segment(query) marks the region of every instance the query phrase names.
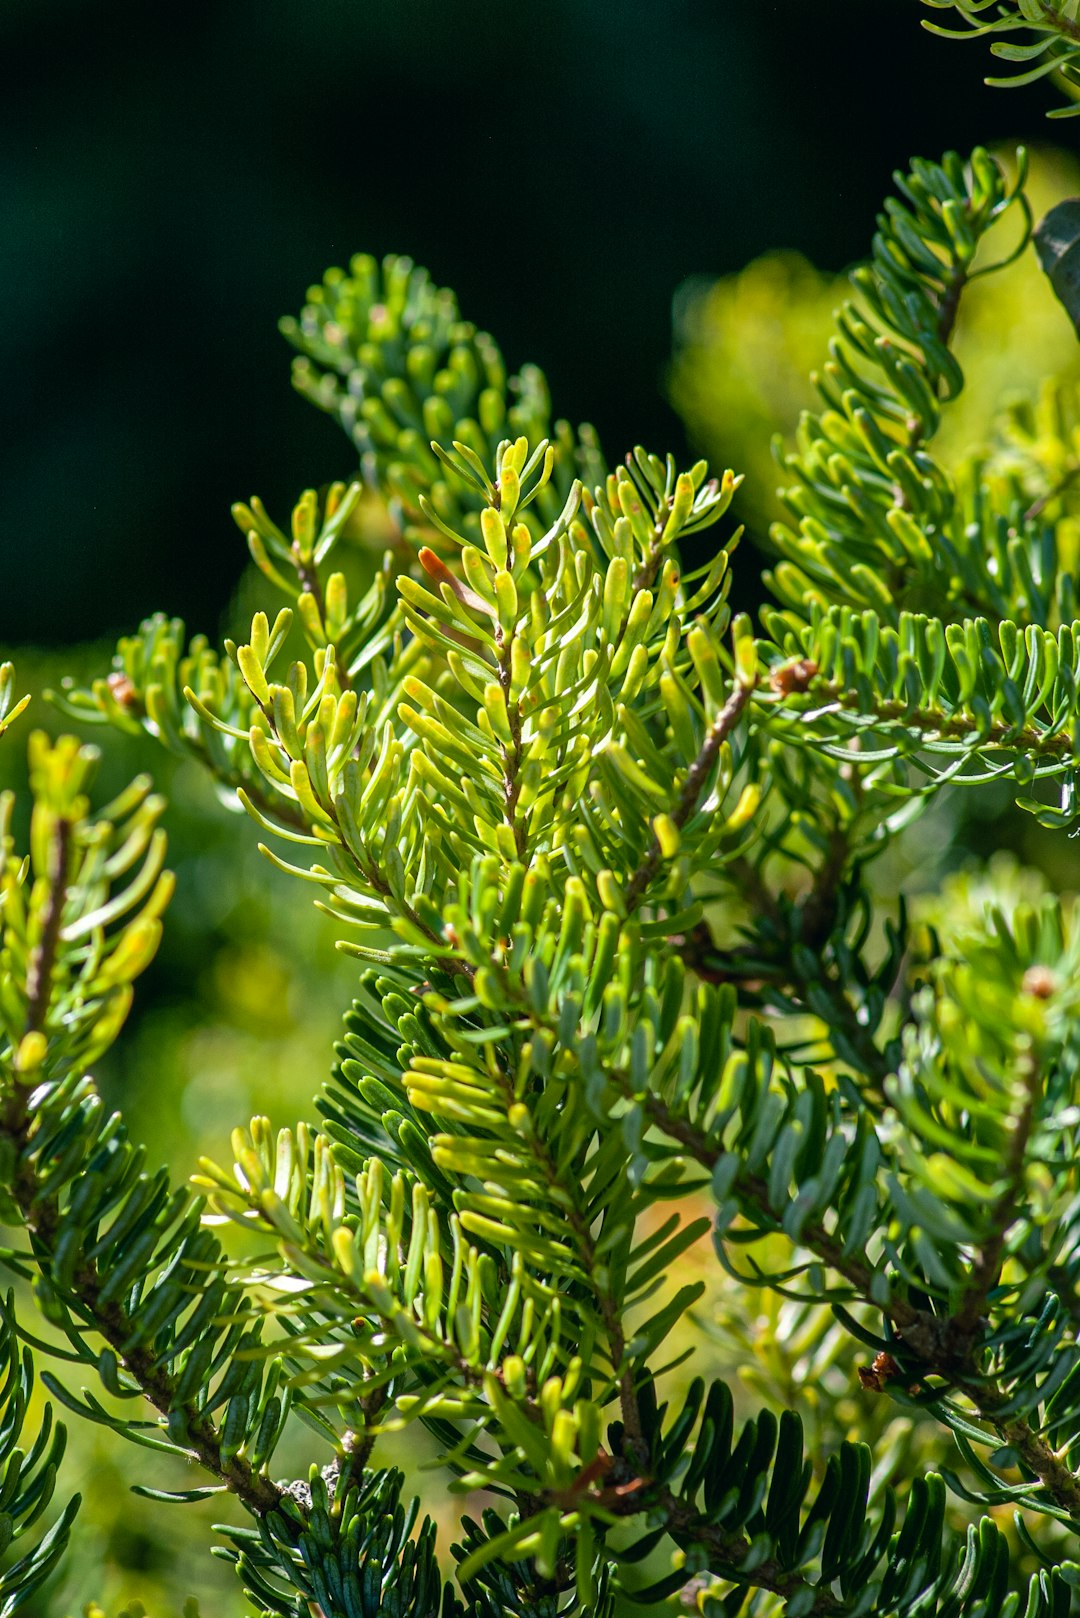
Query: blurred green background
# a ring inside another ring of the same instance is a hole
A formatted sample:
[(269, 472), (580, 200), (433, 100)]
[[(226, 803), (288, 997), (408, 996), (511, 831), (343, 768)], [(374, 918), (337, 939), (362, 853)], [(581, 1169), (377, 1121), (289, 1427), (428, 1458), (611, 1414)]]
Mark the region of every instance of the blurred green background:
[[(983, 88), (981, 54), (925, 35), (918, 0), (524, 0), (510, 7), (472, 0), (191, 0), (183, 7), (63, 0), (4, 0), (0, 23), (6, 83), (0, 118), (5, 210), (1, 243), (0, 646), (32, 690), (107, 667), (111, 637), (160, 608), (215, 636), (249, 616), (257, 597), (228, 505), (257, 491), (279, 517), (303, 487), (351, 473), (351, 449), (335, 427), (292, 394), (277, 317), (300, 306), (305, 286), (355, 250), (409, 252), (458, 291), (464, 314), (495, 332), (512, 367), (531, 359), (546, 369), (558, 413), (595, 422), (610, 457), (639, 441), (749, 469), (741, 513), (760, 537), (772, 512), (767, 442), (806, 404), (805, 371), (822, 355), (840, 270), (864, 254), (892, 171), (912, 155), (1045, 135), (1039, 89), (1006, 95)], [(144, 983), (126, 1036), (99, 1076), (135, 1133), (183, 1175), (202, 1151), (226, 1155), (229, 1126), (260, 1110), (283, 1122), (310, 1116), (355, 974), (306, 896), (269, 871), (247, 822), (224, 809), (198, 775), (134, 742), (104, 737), (103, 793), (137, 769), (151, 769), (174, 804), (168, 821), (179, 884), (161, 955)], [(94, 1596), (111, 1616), (133, 1597), (164, 1616), (194, 1593), (209, 1616), (242, 1610), (230, 1571), (206, 1555), (208, 1510), (160, 1507), (130, 1496), (126, 1484), (174, 1474), (152, 1458), (84, 1430), (74, 1433), (68, 1482), (86, 1495), (67, 1572), (37, 1600), (35, 1613), (61, 1618)], [(1077, 373), (1075, 339), (1030, 264), (960, 326), (978, 381), (957, 439), (979, 437), (1002, 390), (1029, 391), (1046, 366)], [(1072, 855), (1003, 820), (985, 794), (966, 820), (943, 815), (919, 859), (900, 853), (887, 879), (929, 888), (974, 845), (1010, 838), (1060, 885), (1076, 881)], [(732, 1320), (719, 1282), (702, 1316), (726, 1319), (712, 1353), (781, 1403), (799, 1386), (799, 1321), (768, 1314)], [(1068, 154), (1040, 163), (1043, 200), (1080, 186)], [(736, 574), (740, 602), (756, 601), (759, 559), (744, 549)], [(25, 720), (0, 761), (5, 781), (18, 782)], [(853, 1397), (850, 1419), (865, 1428), (869, 1413)], [(1053, 130), (1076, 148), (1075, 124)], [(58, 726), (40, 700), (35, 722)]]

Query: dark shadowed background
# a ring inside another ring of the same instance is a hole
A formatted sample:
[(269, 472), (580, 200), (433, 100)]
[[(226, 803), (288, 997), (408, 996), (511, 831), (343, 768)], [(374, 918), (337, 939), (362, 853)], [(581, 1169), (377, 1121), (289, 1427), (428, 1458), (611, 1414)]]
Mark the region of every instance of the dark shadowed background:
[(62, 643), (122, 631), (159, 606), (213, 632), (247, 557), (227, 507), (255, 491), (282, 513), (302, 487), (348, 473), (352, 456), (338, 430), (292, 393), (277, 317), (300, 306), (306, 285), (357, 249), (407, 251), (458, 290), (464, 315), (495, 332), (513, 368), (528, 358), (547, 369), (558, 413), (596, 422), (610, 455), (638, 442), (679, 449), (683, 430), (663, 398), (673, 292), (688, 275), (730, 271), (771, 246), (796, 246), (827, 270), (863, 255), (891, 170), (910, 156), (1040, 130), (1044, 97), (983, 88), (984, 48), (944, 44), (922, 32), (919, 0), (337, 0), (188, 0), (183, 6), (95, 0), (4, 0), (0, 28), (6, 85), (1, 109), (3, 177), (0, 484), (0, 643)]

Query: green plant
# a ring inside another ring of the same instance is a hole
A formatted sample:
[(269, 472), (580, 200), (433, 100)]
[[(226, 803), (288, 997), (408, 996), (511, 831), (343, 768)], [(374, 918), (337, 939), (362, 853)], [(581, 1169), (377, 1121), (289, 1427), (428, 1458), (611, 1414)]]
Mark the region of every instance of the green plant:
[[(1072, 98), (1080, 85), (1080, 17), (1074, 0), (923, 0), (924, 4), (941, 11), (955, 12), (963, 28), (950, 28), (927, 21), (925, 27), (946, 37), (994, 37), (990, 48), (995, 57), (1017, 65), (1013, 71), (987, 80), (989, 84), (1011, 86), (1027, 84), (1054, 74), (1067, 94)], [(1064, 119), (1080, 114), (1080, 104), (1055, 107), (1047, 116)]]
[[(681, 1599), (705, 1613), (1065, 1617), (1080, 1583), (1080, 1353), (1077, 1342), (1080, 942), (1073, 908), (994, 868), (912, 922), (879, 869), (948, 785), (1004, 784), (1047, 835), (1076, 824), (1080, 641), (1072, 566), (1074, 442), (1066, 405), (949, 474), (931, 444), (964, 378), (949, 343), (967, 283), (991, 270), (1000, 222), (1009, 262), (1030, 235), (1023, 154), (1012, 177), (980, 151), (912, 167), (886, 211), (792, 450), (764, 637), (728, 608), (735, 478), (637, 451), (609, 472), (593, 435), (553, 422), (539, 372), (508, 378), (497, 348), (407, 259), (330, 272), (286, 333), (298, 348), (297, 386), (344, 425), (360, 455), (361, 479), (303, 495), (284, 530), (255, 501), (235, 511), (258, 569), (289, 603), (221, 653), (160, 617), (120, 644), (111, 674), (56, 699), (74, 719), (147, 735), (199, 766), (275, 840), (269, 859), (310, 886), (358, 964), (358, 990), (314, 1125), (238, 1129), (229, 1166), (203, 1161), (190, 1191), (150, 1168), (86, 1073), (118, 1036), (169, 900), (160, 799), (142, 777), (100, 812), (89, 807), (96, 751), (75, 739), (30, 742), (30, 825), (3, 838), (0, 1153), (11, 1272), (36, 1293), (40, 1331), (2, 1310), (9, 1398), (0, 1431), (0, 1523), (21, 1534), (47, 1503), (59, 1450), (46, 1422), (27, 1463), (15, 1448), (30, 1381), (16, 1333), (62, 1366), (41, 1379), (76, 1414), (200, 1469), (155, 1498), (230, 1496), (248, 1512), (221, 1541), (257, 1611), (287, 1615), (544, 1615)], [(744, 1418), (726, 1381), (677, 1375), (702, 1282), (678, 1277), (708, 1232), (728, 1282), (715, 1330), (756, 1356), (757, 1409)], [(408, 1424), (424, 1428), (456, 1494), (483, 1494), (446, 1567), (388, 1457)], [(63, 1548), (75, 1504), (0, 1581), (7, 1611), (29, 1594)], [(283, 1481), (274, 1453), (296, 1422), (312, 1433), (307, 1476)], [(711, 557), (684, 574), (677, 547), (724, 522)], [(390, 524), (392, 544), (373, 572), (366, 536)], [(11, 670), (0, 681), (1, 723), (15, 719)], [(764, 1343), (747, 1316), (763, 1292)], [(85, 1367), (104, 1392), (75, 1389)]]
[[(711, 283), (696, 280), (682, 289), (676, 302), (675, 353), (670, 380), (671, 398), (704, 456), (728, 458), (745, 475), (732, 507), (754, 535), (766, 536), (774, 522), (789, 520), (777, 479), (775, 440), (790, 449), (802, 413), (818, 404), (814, 378), (828, 351), (836, 310), (852, 293), (847, 274), (822, 274), (797, 253), (777, 252), (757, 260), (738, 273)], [(951, 402), (934, 436), (934, 458), (954, 477), (972, 456), (990, 446), (997, 456), (1011, 452), (1026, 456), (1036, 445), (1046, 479), (1043, 491), (1056, 486), (1074, 460), (1067, 423), (1061, 418), (1080, 375), (1080, 347), (1072, 341), (1068, 314), (1046, 291), (1045, 278), (1034, 253), (1023, 253), (1008, 267), (972, 282), (965, 292), (951, 346), (964, 373), (964, 391)], [(1025, 192), (1039, 218), (1080, 188), (1080, 168), (1068, 153), (1045, 148), (1033, 150)], [(1068, 455), (1063, 465), (1052, 459), (1064, 444)], [(1008, 170), (1014, 154), (1002, 151), (999, 159)]]

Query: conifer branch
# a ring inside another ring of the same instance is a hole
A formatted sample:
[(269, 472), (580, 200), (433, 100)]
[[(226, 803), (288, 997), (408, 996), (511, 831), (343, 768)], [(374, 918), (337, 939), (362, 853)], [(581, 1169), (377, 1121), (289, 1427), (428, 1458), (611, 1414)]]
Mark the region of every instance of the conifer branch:
[[(1022, 154), (1015, 182), (983, 151), (913, 165), (884, 214), (795, 449), (765, 642), (726, 604), (734, 537), (685, 575), (675, 548), (724, 514), (739, 480), (638, 450), (608, 474), (591, 435), (552, 422), (543, 379), (530, 367), (510, 383), (496, 347), (409, 260), (331, 271), (287, 332), (301, 352), (297, 384), (345, 426), (402, 537), (359, 600), (331, 565), (361, 485), (305, 492), (282, 529), (255, 500), (235, 512), (255, 564), (290, 603), (220, 655), (162, 618), (121, 644), (112, 673), (67, 705), (196, 760), (309, 864), (272, 861), (312, 885), (366, 967), (323, 1108), (326, 1134), (254, 1120), (234, 1137), (232, 1170), (201, 1164), (205, 1204), (151, 1176), (83, 1073), (118, 1032), (169, 896), (158, 806), (137, 783), (104, 821), (84, 818), (87, 752), (35, 742), (30, 858), (2, 842), (0, 1169), (30, 1250), (11, 1255), (84, 1362), (116, 1397), (139, 1391), (163, 1421), (132, 1424), (57, 1388), (84, 1415), (194, 1459), (258, 1519), (230, 1533), (254, 1605), (269, 1615), (539, 1618), (552, 1606), (615, 1618), (611, 1529), (638, 1521), (625, 1556), (643, 1558), (666, 1534), (687, 1560), (639, 1598), (666, 1601), (690, 1570), (734, 1587), (700, 1603), (778, 1605), (823, 1618), (930, 1613), (1063, 1618), (1070, 1590), (1054, 1566), (1012, 1594), (995, 1505), (1080, 1525), (1080, 1368), (1074, 1319), (1052, 1290), (1080, 1266), (1075, 1186), (1080, 936), (1060, 904), (1005, 906), (1010, 918), (938, 926), (932, 962), (915, 964), (863, 872), (922, 804), (922, 785), (1014, 775), (1023, 804), (1050, 826), (1080, 818), (1080, 616), (1044, 514), (1060, 489), (1033, 501), (1023, 480), (946, 473), (926, 448), (963, 379), (948, 342), (987, 235), (1011, 209), (1029, 231)], [(815, 1378), (845, 1329), (879, 1349), (863, 1386), (922, 1403), (954, 1434), (971, 1469), (950, 1485), (985, 1512), (965, 1544), (953, 1536), (925, 1422), (899, 1438), (877, 1413), (819, 1466), (787, 1393), (741, 1423), (725, 1379), (693, 1380), (679, 1409), (658, 1403), (660, 1350), (704, 1286), (667, 1284), (708, 1229), (735, 1285), (772, 1288), (814, 1322), (802, 1361)], [(486, 1490), (514, 1508), (465, 1523), (454, 1595), (393, 1474), (367, 1471), (377, 1431), (421, 1420), (463, 1490)], [(334, 1463), (284, 1487), (266, 1469), (294, 1407), (333, 1444)], [(756, 916), (740, 949), (718, 951), (701, 912), (734, 889)], [(229, 1264), (200, 1218), (268, 1237), (258, 1257)], [(706, 1187), (711, 1217), (654, 1219), (660, 1203)], [(810, 874), (801, 898), (770, 890), (772, 864)], [(825, 1028), (835, 1062), (808, 1061), (807, 1011)], [(901, 983), (903, 1028), (883, 1049), (885, 1008)], [(1043, 777), (1061, 785), (1060, 810), (1023, 795)], [(295, 624), (307, 648), (282, 668)]]
[(1028, 1148), (1035, 1123), (1037, 1105), (1042, 1096), (1042, 1078), (1035, 1060), (1029, 1056), (1022, 1065), (1023, 1103), (1013, 1122), (1002, 1172), (1004, 1187), (988, 1218), (989, 1235), (976, 1254), (972, 1264), (971, 1282), (953, 1316), (953, 1327), (960, 1337), (974, 1337), (979, 1331), (987, 1298), (1000, 1279), (1006, 1234), (1018, 1215), (1018, 1206), (1024, 1187)]
[(1015, 1449), (1023, 1464), (1043, 1485), (1051, 1499), (1067, 1513), (1074, 1523), (1080, 1524), (1080, 1478), (1046, 1440), (1034, 1430), (1026, 1419), (1010, 1419), (996, 1414), (1007, 1399), (991, 1385), (976, 1384), (976, 1391), (967, 1393), (983, 1418), (995, 1426), (1006, 1444)]
[[(1058, 72), (1067, 85), (1076, 86), (1080, 69), (1080, 23), (1069, 0), (923, 0), (935, 10), (955, 10), (967, 28), (951, 29), (926, 21), (923, 27), (945, 38), (976, 38), (1021, 32), (1029, 37), (1030, 43), (1015, 45), (1001, 41), (990, 45), (993, 55), (1021, 64), (1014, 75), (986, 79), (987, 84), (999, 86), (1023, 85)], [(1069, 103), (1048, 113), (1051, 118), (1075, 116), (1075, 105)]]
[(42, 919), (40, 939), (31, 957), (27, 977), (27, 998), (26, 1032), (31, 1034), (43, 1031), (49, 1007), (53, 975), (67, 894), (72, 828), (72, 822), (61, 814), (56, 820), (51, 841), (49, 864), (49, 884)]
[[(738, 679), (729, 696), (710, 728), (700, 751), (687, 771), (678, 799), (671, 812), (671, 819), (678, 832), (684, 828), (695, 810), (708, 782), (722, 745), (734, 730), (753, 693), (753, 683)], [(624, 894), (627, 911), (632, 913), (650, 886), (659, 868), (663, 856), (660, 838), (654, 831), (645, 853), (627, 883)]]
[(1067, 40), (1080, 44), (1080, 20), (1070, 16), (1060, 3), (1056, 4), (1051, 0), (1036, 0), (1043, 23)]
[[(151, 1405), (165, 1418), (184, 1410), (185, 1449), (252, 1512), (262, 1516), (280, 1503), (280, 1492), (269, 1478), (254, 1471), (240, 1455), (226, 1459), (221, 1452), (221, 1434), (213, 1422), (179, 1401), (176, 1382), (148, 1346), (130, 1346), (136, 1321), (118, 1299), (103, 1301), (97, 1262), (86, 1258), (75, 1269), (70, 1285), (86, 1324), (104, 1338)], [(19, 1166), (10, 1189), (30, 1237), (35, 1263), (47, 1279), (52, 1274), (60, 1225), (60, 1192), (38, 1178), (33, 1167), (35, 1118), (30, 1108), (31, 1090), (28, 1084), (11, 1077), (0, 1115), (0, 1136), (11, 1145)], [(48, 1021), (63, 914), (68, 902), (74, 822), (62, 813), (54, 818), (49, 854), (48, 889), (43, 908), (41, 938), (32, 957), (27, 977), (28, 1002), (27, 1033), (40, 1036)]]
[[(948, 1386), (966, 1398), (980, 1417), (996, 1428), (1004, 1442), (1014, 1447), (1026, 1467), (1038, 1477), (1055, 1503), (1080, 1522), (1080, 1479), (1045, 1440), (1034, 1432), (1026, 1420), (1003, 1418), (998, 1413), (1009, 1403), (1007, 1394), (978, 1372), (976, 1362), (979, 1346), (962, 1316), (944, 1317), (913, 1305), (892, 1291), (884, 1300), (874, 1294), (873, 1273), (861, 1260), (845, 1252), (841, 1243), (818, 1222), (807, 1222), (800, 1229), (799, 1243), (849, 1283), (855, 1296), (890, 1319), (903, 1345), (917, 1356), (924, 1374), (941, 1374)], [(650, 1122), (683, 1147), (703, 1167), (714, 1170), (722, 1152), (688, 1121), (673, 1114), (660, 1097), (649, 1095), (643, 1101)], [(774, 1218), (767, 1184), (753, 1175), (739, 1175), (739, 1193), (768, 1219)], [(633, 1093), (624, 1079), (624, 1094)]]
[(518, 857), (524, 861), (527, 853), (528, 836), (527, 827), (518, 820), (518, 804), (521, 791), (521, 768), (523, 760), (522, 735), (522, 720), (520, 703), (512, 697), (512, 661), (514, 633), (505, 634), (501, 625), (495, 625), (498, 666), (498, 679), (502, 694), (510, 740), (503, 748), (504, 776), (503, 784), (506, 823), (510, 827)]
[[(176, 1380), (157, 1363), (151, 1348), (129, 1346), (136, 1322), (120, 1302), (100, 1300), (101, 1281), (94, 1262), (79, 1265), (70, 1284), (88, 1326), (111, 1346), (118, 1360), (151, 1405), (164, 1419), (184, 1413), (184, 1435), (180, 1446), (254, 1515), (260, 1517), (280, 1506), (283, 1492), (267, 1475), (255, 1470), (241, 1456), (222, 1457), (222, 1433), (215, 1423), (178, 1400)], [(46, 1195), (30, 1170), (22, 1169), (14, 1185), (15, 1197), (31, 1239), (35, 1262), (47, 1276), (54, 1260), (59, 1210), (56, 1198)], [(3, 1134), (24, 1157), (32, 1147), (30, 1120), (14, 1121), (9, 1110), (4, 1120)]]
[[(951, 341), (963, 294), (970, 278), (967, 268), (960, 265), (946, 281), (939, 301), (936, 334), (939, 342), (946, 345)], [(970, 215), (970, 204), (966, 210)]]
[(856, 693), (837, 684), (824, 682), (814, 687), (814, 695), (827, 712), (830, 704), (837, 710), (867, 716), (868, 705), (870, 716), (884, 725), (902, 724), (922, 742), (946, 740), (964, 744), (974, 753), (1001, 751), (1030, 757), (1036, 760), (1049, 759), (1057, 764), (1072, 758), (1074, 750), (1072, 736), (1060, 730), (1050, 730), (1034, 725), (1017, 726), (1001, 719), (985, 727), (976, 727), (975, 716), (942, 708), (906, 705), (902, 700), (873, 700), (869, 705)]
[[(763, 1590), (787, 1600), (807, 1590), (807, 1581), (799, 1572), (786, 1570), (773, 1558), (766, 1559), (744, 1574), (740, 1567), (751, 1554), (751, 1543), (744, 1535), (726, 1533), (668, 1491), (662, 1491), (656, 1505), (664, 1515), (667, 1527), (679, 1543), (691, 1543), (700, 1546), (712, 1560), (711, 1570), (737, 1587)], [(799, 1609), (811, 1618), (840, 1618), (854, 1610), (855, 1599), (838, 1598), (830, 1589), (818, 1586), (810, 1604), (800, 1603)]]
[(566, 1185), (548, 1148), (541, 1140), (535, 1142), (538, 1160), (544, 1168), (550, 1187), (559, 1189), (567, 1199), (569, 1221), (587, 1275), (595, 1295), (606, 1334), (612, 1371), (617, 1383), (625, 1437), (631, 1457), (640, 1464), (647, 1459), (647, 1447), (633, 1369), (627, 1361), (625, 1333), (622, 1316), (622, 1305), (609, 1286), (599, 1285), (596, 1277), (597, 1253), (591, 1230), (577, 1203), (574, 1187)]
[[(767, 997), (774, 989), (784, 1010), (794, 1004), (809, 1014), (822, 1018), (823, 1010), (818, 994), (826, 995), (831, 1012), (830, 1025), (856, 1057), (861, 1079), (872, 1081), (873, 1094), (883, 1097), (882, 1085), (892, 1071), (888, 1055), (876, 1043), (871, 1029), (862, 1021), (843, 983), (823, 957), (835, 922), (838, 884), (851, 852), (849, 840), (841, 829), (830, 834), (826, 857), (814, 875), (809, 891), (794, 906), (781, 905), (756, 864), (744, 855), (737, 855), (724, 865), (725, 880), (754, 916), (766, 919), (770, 931), (766, 952), (751, 952), (744, 963), (738, 950), (719, 950), (706, 921), (699, 923), (693, 934), (677, 945), (681, 958), (704, 982), (754, 983)], [(811, 958), (821, 967), (810, 975), (805, 966)]]

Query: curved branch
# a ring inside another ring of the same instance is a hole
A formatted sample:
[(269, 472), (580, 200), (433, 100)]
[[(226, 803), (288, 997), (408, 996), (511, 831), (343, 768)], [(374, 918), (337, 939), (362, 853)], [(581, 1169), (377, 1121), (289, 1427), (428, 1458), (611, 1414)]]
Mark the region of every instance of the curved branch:
[[(137, 1324), (124, 1302), (102, 1299), (102, 1282), (95, 1259), (82, 1259), (70, 1283), (87, 1323), (103, 1337), (150, 1404), (165, 1418), (184, 1409), (186, 1446), (197, 1461), (256, 1515), (263, 1515), (279, 1506), (282, 1496), (276, 1484), (238, 1456), (226, 1457), (218, 1425), (177, 1400), (177, 1383), (148, 1346), (127, 1347)], [(29, 1233), (34, 1261), (46, 1279), (52, 1271), (61, 1216), (60, 1189), (43, 1184), (35, 1170), (32, 1154), (35, 1118), (30, 1109), (31, 1089), (13, 1077), (0, 1114), (0, 1136), (10, 1142), (20, 1163), (10, 1190)], [(67, 902), (74, 826), (70, 820), (59, 816), (53, 832), (48, 865), (49, 887), (44, 906), (42, 936), (32, 957), (28, 977), (28, 1032), (41, 1032), (47, 1021), (60, 936), (61, 919)]]
[[(1080, 1479), (1026, 1420), (997, 1416), (1009, 1402), (1006, 1393), (991, 1381), (978, 1378), (975, 1363), (978, 1340), (956, 1316), (946, 1318), (916, 1307), (900, 1296), (890, 1296), (883, 1302), (873, 1295), (873, 1272), (861, 1259), (845, 1254), (841, 1244), (817, 1221), (803, 1225), (798, 1242), (848, 1282), (859, 1298), (890, 1320), (906, 1349), (911, 1350), (928, 1374), (940, 1374), (973, 1405), (979, 1417), (994, 1426), (1004, 1442), (1014, 1448), (1024, 1464), (1038, 1478), (1054, 1501), (1080, 1523)], [(674, 1114), (658, 1096), (635, 1096), (655, 1126), (678, 1143), (700, 1164), (712, 1171), (722, 1155), (694, 1125)], [(738, 1181), (740, 1192), (766, 1216), (773, 1217), (766, 1182), (743, 1174)]]
[[(724, 742), (735, 728), (743, 711), (754, 692), (754, 686), (750, 683), (739, 680), (709, 730), (699, 753), (688, 770), (676, 805), (670, 817), (676, 828), (681, 831), (695, 810)], [(662, 858), (661, 843), (654, 832), (647, 850), (624, 891), (628, 913), (634, 910), (656, 874)]]

